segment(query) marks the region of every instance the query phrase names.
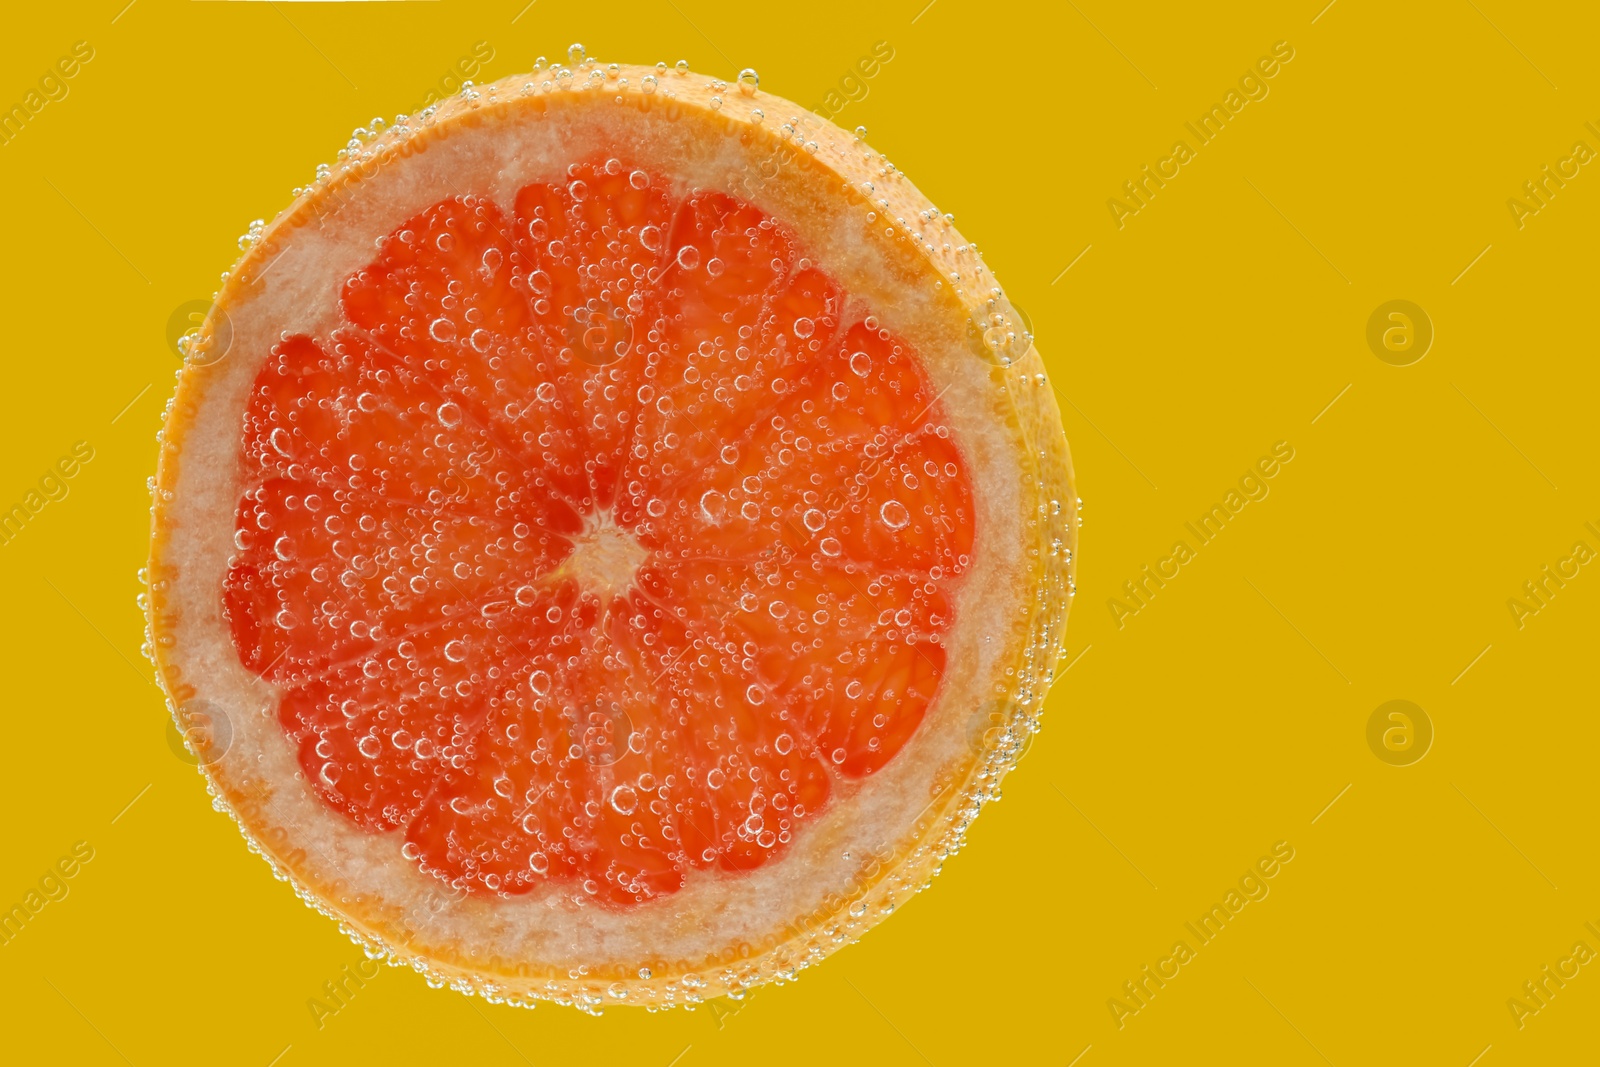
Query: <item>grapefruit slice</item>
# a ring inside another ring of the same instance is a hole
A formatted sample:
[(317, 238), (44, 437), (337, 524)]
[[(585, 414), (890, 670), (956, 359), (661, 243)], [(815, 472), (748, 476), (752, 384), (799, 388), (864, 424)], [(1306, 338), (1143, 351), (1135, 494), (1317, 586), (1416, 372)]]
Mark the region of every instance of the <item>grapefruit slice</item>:
[(1060, 647), (1070, 595), (1077, 506), (1059, 414), (1030, 336), (970, 242), (865, 141), (741, 82), (584, 61), (476, 88), (385, 130), (367, 129), (274, 221), (253, 231), (188, 354), (163, 433), (155, 495), (147, 622), (159, 674), (214, 795), (276, 872), (371, 952), (464, 990), (520, 1003), (683, 1005), (793, 975), (872, 926), (929, 881), (1031, 737)]

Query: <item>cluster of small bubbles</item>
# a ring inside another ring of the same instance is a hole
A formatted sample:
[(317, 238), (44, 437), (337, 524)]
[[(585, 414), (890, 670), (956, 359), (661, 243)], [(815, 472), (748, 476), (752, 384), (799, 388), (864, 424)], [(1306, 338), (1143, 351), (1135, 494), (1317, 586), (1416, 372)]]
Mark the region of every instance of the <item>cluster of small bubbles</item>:
[(257, 218), (249, 224), (247, 232), (238, 239), (238, 246), (242, 251), (246, 251), (260, 240), (265, 226), (265, 220)]

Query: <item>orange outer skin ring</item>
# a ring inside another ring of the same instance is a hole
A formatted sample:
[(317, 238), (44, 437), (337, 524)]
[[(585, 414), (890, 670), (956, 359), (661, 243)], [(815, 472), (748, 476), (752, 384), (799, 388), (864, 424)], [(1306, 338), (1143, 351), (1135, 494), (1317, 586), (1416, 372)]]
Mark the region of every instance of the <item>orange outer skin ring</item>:
[[(295, 230), (345, 202), (365, 178), (392, 160), (418, 153), (440, 138), (537, 109), (621, 105), (707, 126), (707, 136), (737, 137), (754, 159), (779, 161), (770, 180), (811, 202), (824, 190), (853, 212), (875, 211), (897, 224), (878, 242), (885, 266), (905, 284), (937, 287), (952, 322), (967, 321), (972, 359), (987, 359), (1003, 431), (1014, 438), (1027, 493), (1020, 512), (1034, 516), (1025, 535), (1035, 609), (1007, 633), (1002, 663), (1013, 671), (1008, 695), (990, 702), (989, 728), (974, 732), (966, 761), (940, 774), (943, 785), (894, 855), (865, 858), (857, 883), (862, 892), (786, 923), (760, 945), (742, 944), (685, 969), (665, 964), (646, 978), (614, 967), (575, 977), (552, 968), (495, 960), (486, 965), (406, 942), (372, 901), (342, 899), (342, 884), (312, 875), (303, 853), (275, 837), (260, 817), (260, 785), (227, 774), (205, 758), (207, 738), (191, 739), (216, 805), (234, 815), (250, 844), (307, 903), (340, 922), (343, 931), (372, 955), (495, 1002), (527, 1004), (549, 999), (591, 1011), (610, 1004), (671, 1005), (742, 992), (764, 982), (792, 980), (796, 972), (852, 941), (937, 875), (945, 858), (960, 850), (966, 827), (1030, 744), (1059, 655), (1074, 584), (1079, 505), (1060, 415), (1037, 351), (1026, 337), (999, 360), (986, 353), (980, 334), (987, 323), (1020, 321), (987, 269), (930, 201), (858, 138), (778, 97), (696, 75), (661, 74), (657, 68), (625, 66), (598, 78), (599, 65), (584, 63), (562, 80), (555, 70), (515, 76), (460, 94), (365, 143), (304, 192), (271, 223), (231, 270), (190, 350), (200, 353), (216, 343), (229, 306), (244, 299)], [(174, 652), (180, 608), (172, 594), (181, 561), (172, 554), (171, 497), (209, 369), (203, 359), (190, 359), (167, 410), (154, 493), (147, 619), (148, 644), (172, 713), (199, 692), (183, 674)]]

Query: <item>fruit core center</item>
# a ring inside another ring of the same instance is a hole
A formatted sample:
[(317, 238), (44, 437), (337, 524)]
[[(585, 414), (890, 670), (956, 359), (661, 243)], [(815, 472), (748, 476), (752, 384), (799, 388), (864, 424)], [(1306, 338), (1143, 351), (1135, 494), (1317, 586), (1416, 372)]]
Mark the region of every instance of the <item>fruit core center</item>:
[(606, 599), (625, 593), (633, 586), (636, 572), (648, 553), (629, 532), (615, 523), (610, 510), (589, 515), (583, 531), (574, 538), (572, 551), (561, 569), (587, 591), (591, 591)]

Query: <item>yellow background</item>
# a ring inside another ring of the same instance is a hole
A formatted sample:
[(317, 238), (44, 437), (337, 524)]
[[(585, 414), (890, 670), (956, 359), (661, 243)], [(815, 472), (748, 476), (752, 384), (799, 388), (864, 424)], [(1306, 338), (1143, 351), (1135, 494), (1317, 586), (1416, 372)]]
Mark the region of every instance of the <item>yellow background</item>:
[[(1600, 168), (1591, 162), (1519, 230), (1506, 202), (1600, 125), (1594, 6), (1480, 0), (1199, 5), (913, 0), (752, 4), (701, 0), (599, 5), (567, 0), (318, 4), (97, 0), (10, 6), (0, 44), (0, 104), (10, 106), (81, 39), (96, 55), (13, 142), (0, 147), (7, 355), (0, 386), (0, 507), (19, 501), (77, 440), (95, 457), (0, 555), (9, 742), (0, 753), (0, 904), (8, 908), (81, 839), (96, 855), (0, 955), (0, 1013), (12, 1062), (302, 1064), (349, 1062), (724, 1064), (1202, 1063), (1511, 1065), (1593, 1062), (1600, 1012), (1600, 966), (1588, 965), (1519, 1030), (1505, 1002), (1582, 940), (1600, 950), (1600, 856), (1593, 833), (1600, 568), (1591, 562), (1520, 629), (1506, 602), (1583, 540), (1600, 551), (1595, 396)], [(496, 1008), (386, 969), (319, 1029), (306, 1003), (360, 953), (254, 858), (170, 746), (135, 607), (160, 414), (177, 366), (165, 329), (175, 307), (210, 294), (251, 218), (272, 216), (361, 123), (410, 108), (481, 40), (494, 48), (488, 78), (523, 70), (576, 39), (603, 60), (677, 60), (723, 78), (752, 65), (765, 88), (814, 107), (880, 39), (896, 54), (841, 113), (956, 218), (1033, 321), (1059, 391), (1087, 506), (1069, 657), (1033, 749), (930, 892), (795, 984), (691, 1014)], [(1120, 1031), (1105, 1003), (1171, 946), (1277, 840), (1296, 850), (1270, 887)], [(1119, 231), (1105, 203), (1158, 158), (1278, 40), (1296, 52), (1269, 87)], [(1119, 630), (1106, 601), (1157, 559), (1278, 440), (1296, 449), (1271, 486)], [(1427, 357), (1406, 368), (1380, 362), (1365, 341), (1370, 312), (1392, 298), (1419, 304), (1436, 328)], [(1436, 730), (1431, 752), (1410, 767), (1382, 763), (1366, 745), (1368, 716), (1391, 698), (1420, 705)]]

